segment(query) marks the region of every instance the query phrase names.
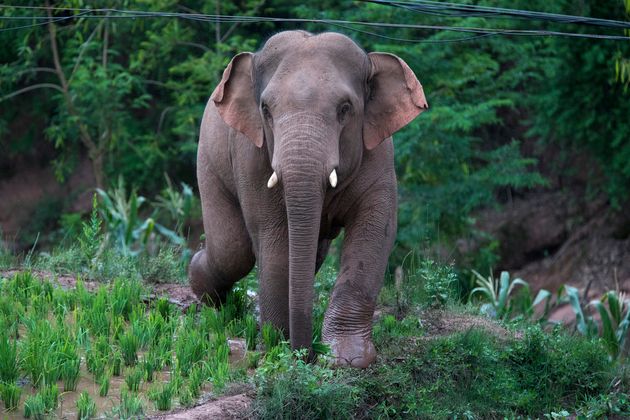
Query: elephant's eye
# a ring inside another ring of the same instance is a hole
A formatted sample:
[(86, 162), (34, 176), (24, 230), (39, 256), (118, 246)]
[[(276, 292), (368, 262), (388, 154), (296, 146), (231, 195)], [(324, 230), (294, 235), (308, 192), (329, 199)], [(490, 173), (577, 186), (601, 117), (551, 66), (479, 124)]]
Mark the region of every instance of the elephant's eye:
[(272, 116), (268, 106), (266, 104), (262, 104), (261, 109), (262, 107), (262, 112), (265, 119), (271, 124), (272, 122)]
[(344, 102), (339, 106), (338, 111), (338, 118), (340, 123), (343, 123), (352, 110), (352, 105), (348, 102)]

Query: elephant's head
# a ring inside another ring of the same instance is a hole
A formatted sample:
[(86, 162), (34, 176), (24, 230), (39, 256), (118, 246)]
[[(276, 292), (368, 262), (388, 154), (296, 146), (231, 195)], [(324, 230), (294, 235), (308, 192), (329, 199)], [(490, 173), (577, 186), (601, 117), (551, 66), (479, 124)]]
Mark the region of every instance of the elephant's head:
[(260, 182), (271, 188), (283, 188), (289, 227), (289, 265), (290, 339), (293, 347), (311, 347), (313, 280), (320, 220), (325, 195), (334, 188), (343, 189), (353, 178), (360, 164), (364, 151), (376, 148), (382, 141), (407, 124), (427, 107), (422, 87), (406, 63), (394, 55), (383, 53), (366, 53), (349, 38), (337, 33), (312, 34), (301, 31), (281, 32), (270, 38), (258, 53), (240, 53), (232, 59), (211, 98), (226, 123), (246, 136), (258, 147), (267, 147), (271, 159), (269, 172)]

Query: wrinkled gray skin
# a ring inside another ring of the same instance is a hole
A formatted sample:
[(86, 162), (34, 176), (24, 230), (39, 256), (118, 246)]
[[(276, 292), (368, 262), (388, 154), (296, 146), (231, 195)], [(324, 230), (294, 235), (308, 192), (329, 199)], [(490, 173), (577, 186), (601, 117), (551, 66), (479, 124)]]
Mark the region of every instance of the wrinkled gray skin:
[[(197, 173), (202, 205), (206, 244), (192, 259), (189, 274), (192, 290), (207, 302), (219, 304), (234, 284), (258, 264), (261, 319), (282, 329), (294, 348), (311, 348), (314, 276), (324, 259), (331, 242), (344, 227), (345, 231), (339, 274), (324, 320), (323, 339), (330, 345), (337, 364), (365, 367), (374, 361), (376, 354), (371, 339), (372, 316), (396, 233), (397, 194), (391, 134), (409, 122), (427, 106), (420, 84), (405, 63), (393, 55), (378, 53), (367, 54), (347, 37), (332, 32), (314, 35), (300, 30), (273, 35), (259, 52), (238, 54), (231, 62), (207, 105), (201, 126)], [(274, 170), (280, 180), (269, 189), (267, 183)], [(332, 188), (329, 177), (334, 168), (339, 184)]]

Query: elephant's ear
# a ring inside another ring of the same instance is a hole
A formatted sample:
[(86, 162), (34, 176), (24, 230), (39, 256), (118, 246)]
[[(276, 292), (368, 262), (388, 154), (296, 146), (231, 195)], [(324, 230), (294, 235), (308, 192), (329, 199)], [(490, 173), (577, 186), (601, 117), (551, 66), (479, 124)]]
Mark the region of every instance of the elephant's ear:
[(224, 71), (221, 81), (214, 91), (211, 97), (215, 104), (222, 119), (231, 127), (247, 136), (257, 147), (261, 147), (263, 143), (263, 132), (262, 121), (254, 95), (252, 72), (253, 55), (249, 53), (240, 53), (234, 57)]
[(381, 142), (406, 125), (428, 107), (421, 84), (407, 64), (397, 56), (385, 53), (370, 53), (371, 71), (368, 81), (370, 93), (365, 109), (365, 116), (363, 128), (363, 138), (365, 147), (370, 150), (378, 146)]

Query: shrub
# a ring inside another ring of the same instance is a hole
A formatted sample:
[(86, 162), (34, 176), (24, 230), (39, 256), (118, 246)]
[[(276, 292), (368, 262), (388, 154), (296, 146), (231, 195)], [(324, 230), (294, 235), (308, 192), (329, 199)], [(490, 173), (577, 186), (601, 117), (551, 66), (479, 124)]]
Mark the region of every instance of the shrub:
[(342, 377), (339, 372), (317, 364), (309, 364), (304, 361), (306, 354), (302, 351), (292, 353), (286, 349), (272, 357), (267, 358), (263, 364), (257, 371), (255, 377), (255, 382), (257, 389), (257, 397), (255, 405), (255, 414), (262, 419), (287, 419), (298, 418), (319, 419), (338, 418), (343, 419), (352, 417), (352, 411), (356, 389), (343, 381)]

